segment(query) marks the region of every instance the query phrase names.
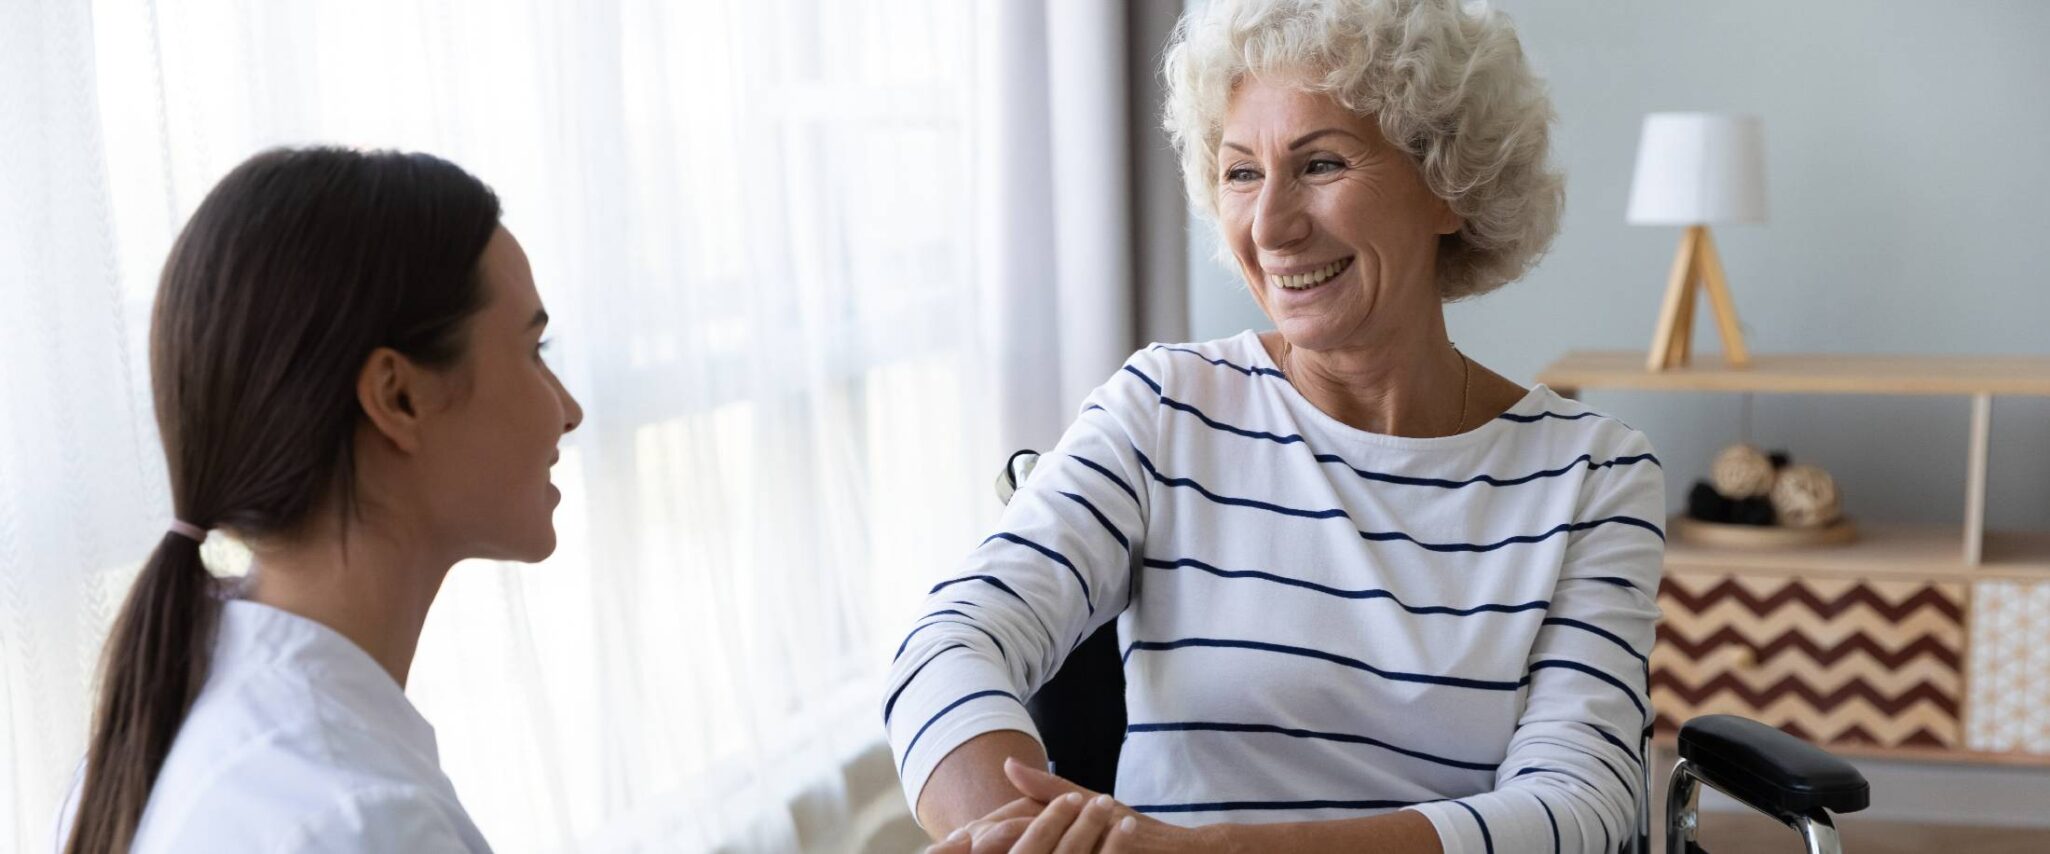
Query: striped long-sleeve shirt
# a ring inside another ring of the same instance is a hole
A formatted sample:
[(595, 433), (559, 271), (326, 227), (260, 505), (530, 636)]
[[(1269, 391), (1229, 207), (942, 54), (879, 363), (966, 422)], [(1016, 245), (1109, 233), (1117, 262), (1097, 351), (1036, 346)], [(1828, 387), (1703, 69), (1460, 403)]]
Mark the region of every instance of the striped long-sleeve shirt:
[(1114, 795), (1137, 810), (1174, 823), (1314, 821), (1416, 809), (1433, 823), (1447, 852), (1614, 851), (1635, 832), (1650, 714), (1647, 683), (1663, 545), (1664, 475), (1643, 434), (1540, 385), (1487, 424), (1450, 437), (1406, 438), (1363, 432), (1323, 414), (1288, 384), (1252, 332), (1204, 344), (1148, 346), (1092, 394), (1058, 446), (1044, 455), (990, 536), (940, 585), (897, 650), (883, 712), (907, 797), (914, 806), (934, 766), (963, 741), (996, 729), (1037, 733), (1021, 703), (1053, 674), (1077, 643), (1114, 618), (1124, 659), (1129, 720)]

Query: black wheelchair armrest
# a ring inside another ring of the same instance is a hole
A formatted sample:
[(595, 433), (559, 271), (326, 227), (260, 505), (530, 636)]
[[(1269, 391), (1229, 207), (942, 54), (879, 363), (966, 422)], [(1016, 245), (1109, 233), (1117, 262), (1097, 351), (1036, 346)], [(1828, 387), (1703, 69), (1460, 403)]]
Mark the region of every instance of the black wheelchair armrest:
[(1814, 814), (1818, 809), (1840, 814), (1860, 811), (1869, 805), (1869, 784), (1854, 766), (1824, 750), (1763, 723), (1731, 715), (1701, 715), (1685, 722), (1678, 736), (1678, 752), (1705, 782), (1751, 807), (1786, 819)]

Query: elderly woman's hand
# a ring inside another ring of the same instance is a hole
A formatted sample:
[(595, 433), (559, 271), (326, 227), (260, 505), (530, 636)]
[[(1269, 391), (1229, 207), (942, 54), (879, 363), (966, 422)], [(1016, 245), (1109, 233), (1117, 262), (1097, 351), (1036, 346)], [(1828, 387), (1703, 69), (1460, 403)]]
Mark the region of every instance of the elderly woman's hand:
[[(1224, 826), (1184, 828), (1144, 816), (1107, 795), (1095, 793), (1062, 778), (1012, 759), (1005, 762), (1006, 777), (1029, 800), (1046, 804), (1009, 850), (1013, 854), (1150, 854), (1172, 852), (1196, 854), (1225, 854), (1232, 851)], [(972, 849), (956, 847), (950, 854), (965, 854)], [(985, 850), (979, 843), (971, 850), (977, 854)]]
[(945, 840), (926, 849), (925, 854), (1088, 854), (1103, 850), (1101, 843), (1115, 816), (1112, 799), (1100, 795), (1092, 799), (1077, 791), (1067, 791), (1044, 802), (1028, 797), (1013, 801), (983, 817), (959, 828)]
[(1002, 854), (1011, 850), (1030, 824), (1045, 810), (1046, 804), (1026, 797), (1021, 797), (1002, 806), (982, 817), (961, 826), (946, 838), (926, 849), (925, 854)]

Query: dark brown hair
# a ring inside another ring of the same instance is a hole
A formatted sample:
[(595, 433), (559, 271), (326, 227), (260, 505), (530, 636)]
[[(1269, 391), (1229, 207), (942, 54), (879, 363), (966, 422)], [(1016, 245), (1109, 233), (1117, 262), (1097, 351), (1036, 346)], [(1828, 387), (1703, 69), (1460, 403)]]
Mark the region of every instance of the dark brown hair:
[[(358, 373), (375, 348), (389, 347), (432, 369), (453, 366), (464, 351), (467, 322), (485, 303), (476, 265), (500, 218), (499, 200), (485, 184), (449, 162), (426, 154), (311, 148), (267, 150), (238, 166), (213, 188), (177, 238), (163, 269), (151, 326), (150, 358), (155, 407), (177, 519), (254, 538), (291, 531), (329, 504), (354, 512), (352, 440), (362, 415), (355, 391)], [(220, 605), (196, 540), (167, 532), (138, 575), (109, 636), (77, 813), (65, 854), (109, 854), (129, 849), (157, 775), (205, 678)]]

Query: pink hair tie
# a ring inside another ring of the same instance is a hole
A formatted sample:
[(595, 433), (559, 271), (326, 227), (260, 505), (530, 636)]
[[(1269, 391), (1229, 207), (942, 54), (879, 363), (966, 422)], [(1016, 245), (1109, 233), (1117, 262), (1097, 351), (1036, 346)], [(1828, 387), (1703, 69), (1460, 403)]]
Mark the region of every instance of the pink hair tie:
[(174, 519), (169, 526), (169, 531), (192, 540), (196, 543), (204, 543), (210, 532), (195, 525), (179, 520)]

